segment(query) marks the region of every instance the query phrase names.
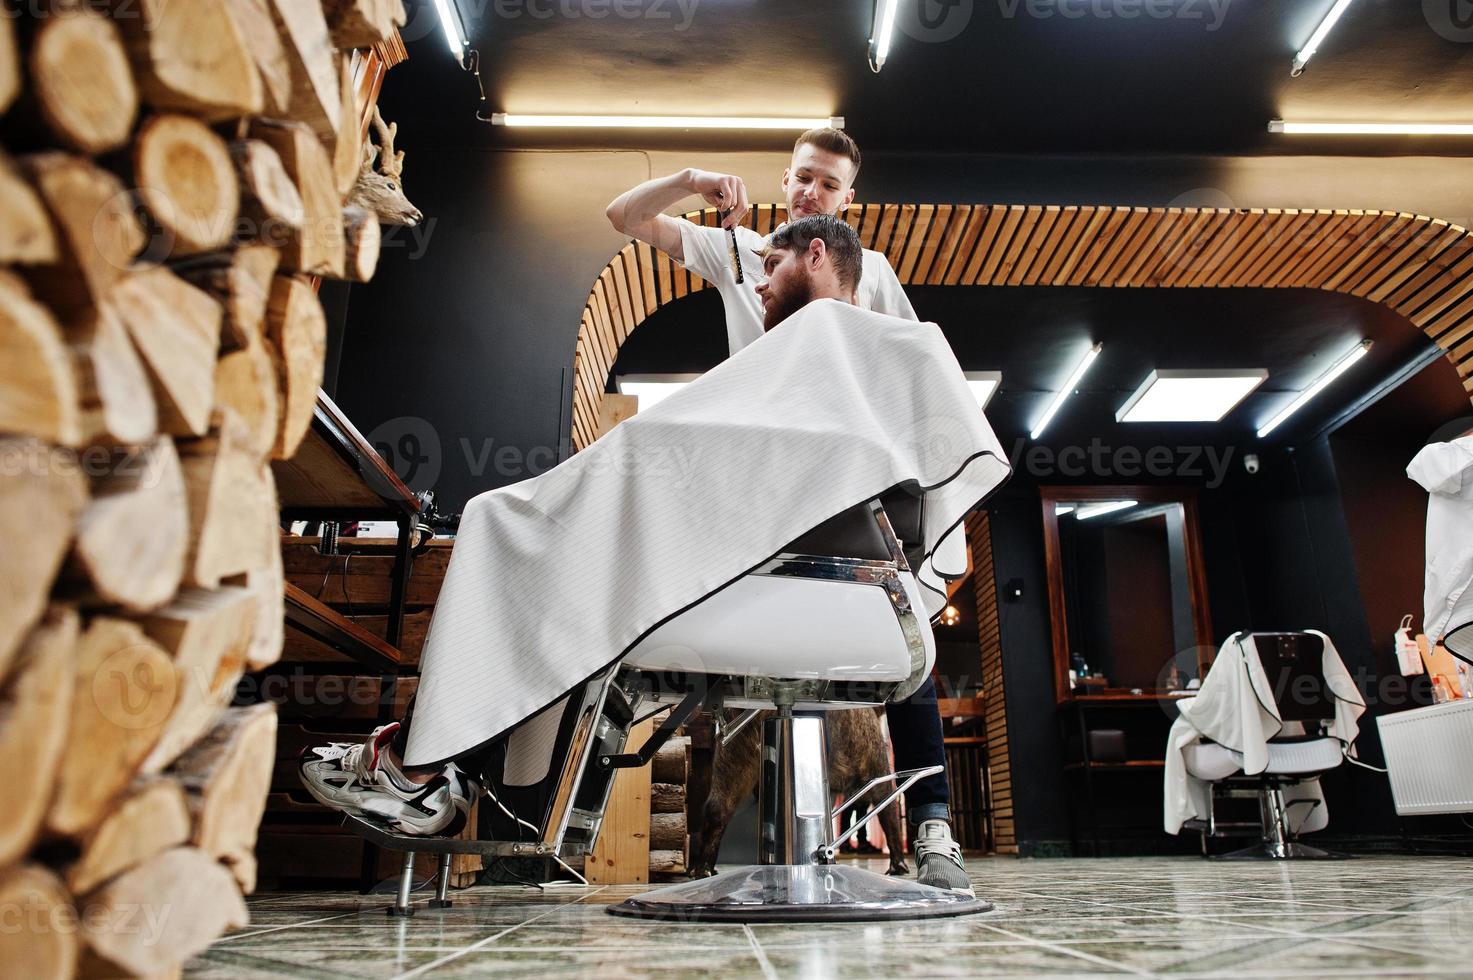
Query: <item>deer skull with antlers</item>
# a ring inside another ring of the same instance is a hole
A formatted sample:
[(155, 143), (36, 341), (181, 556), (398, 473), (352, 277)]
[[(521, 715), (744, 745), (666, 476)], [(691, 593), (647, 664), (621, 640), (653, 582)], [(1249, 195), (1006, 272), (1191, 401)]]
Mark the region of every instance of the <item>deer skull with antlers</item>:
[(365, 157), (358, 177), (346, 203), (373, 212), (382, 224), (390, 225), (415, 226), (425, 219), (423, 213), (411, 204), (404, 193), (401, 180), (404, 151), (395, 152), (394, 141), (397, 134), (397, 124), (386, 124), (377, 106), (373, 109), (373, 125), (378, 134), (380, 145), (376, 146), (371, 139), (365, 142)]

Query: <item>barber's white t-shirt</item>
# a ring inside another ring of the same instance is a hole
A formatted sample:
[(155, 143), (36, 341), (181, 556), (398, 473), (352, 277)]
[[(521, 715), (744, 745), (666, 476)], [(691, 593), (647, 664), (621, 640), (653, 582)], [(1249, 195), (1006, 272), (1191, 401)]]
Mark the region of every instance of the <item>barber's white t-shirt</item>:
[[(736, 231), (744, 282), (737, 284), (731, 267), (727, 231), (721, 228), (698, 225), (689, 221), (681, 221), (681, 228), (685, 267), (713, 284), (720, 294), (724, 304), (730, 353), (735, 353), (763, 336), (763, 310), (755, 288), (766, 281), (759, 252), (765, 247), (766, 239), (747, 227), (738, 227)], [(858, 307), (911, 320), (919, 319), (884, 254), (864, 248), (862, 258), (862, 271), (856, 298)]]

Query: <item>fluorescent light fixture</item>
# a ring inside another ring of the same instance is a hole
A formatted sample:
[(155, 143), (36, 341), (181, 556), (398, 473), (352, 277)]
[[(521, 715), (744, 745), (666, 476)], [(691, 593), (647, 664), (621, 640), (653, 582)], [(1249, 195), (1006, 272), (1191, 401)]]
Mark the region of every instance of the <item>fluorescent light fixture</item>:
[(1269, 124), (1269, 132), (1291, 135), (1356, 135), (1473, 136), (1473, 124), (1459, 123), (1386, 123), (1364, 122), (1297, 122), (1273, 119)]
[(1264, 369), (1212, 370), (1153, 370), (1141, 386), (1116, 414), (1116, 422), (1219, 422), (1245, 397), (1269, 376)]
[(698, 129), (804, 130), (823, 127), (844, 128), (844, 117), (739, 117), (671, 116), (581, 115), (552, 115), (493, 113), (491, 119), (492, 125), (513, 127), (568, 128), (631, 128)]
[(1081, 380), (1101, 351), (1103, 344), (1096, 343), (1084, 356), (1076, 367), (1063, 387), (1057, 393), (1050, 403), (1043, 416), (1030, 432), (1030, 438), (1035, 440), (1039, 438), (1074, 388)]
[(993, 371), (970, 371), (964, 373), (968, 385), (971, 389), (981, 409), (985, 411), (990, 400), (1000, 385), (1002, 377), (1001, 372)]
[(1304, 391), (1265, 425), (1256, 430), (1259, 438), (1266, 436), (1306, 404), (1368, 352), (1373, 342), (1366, 339), (1341, 358), (1309, 388)]
[(462, 33), (458, 16), (458, 9), (454, 12), (449, 8), (456, 0), (433, 0), (440, 18), (448, 44), (453, 55), (458, 59), (463, 57), (466, 41)]
[(1080, 507), (1074, 516), (1080, 521), (1086, 520), (1135, 507), (1138, 502), (1134, 500), (1119, 500), (1117, 501), (1104, 501)]
[(1305, 67), (1345, 12), (1353, 0), (1337, 0), (1304, 47), (1295, 56), (1291, 70), (1291, 75), (1297, 77), (1302, 73)]
[(1056, 504), (1056, 515), (1061, 516), (1073, 513), (1078, 507), (1074, 504)]
[(883, 66), (887, 58), (893, 37), (895, 19), (898, 7), (898, 0), (879, 0), (875, 13), (875, 18), (871, 32), (869, 57), (872, 70), (877, 73)]
[(638, 411), (646, 411), (697, 378), (699, 374), (646, 374), (644, 375), (621, 375), (616, 377), (616, 388), (620, 394), (636, 396), (639, 400)]

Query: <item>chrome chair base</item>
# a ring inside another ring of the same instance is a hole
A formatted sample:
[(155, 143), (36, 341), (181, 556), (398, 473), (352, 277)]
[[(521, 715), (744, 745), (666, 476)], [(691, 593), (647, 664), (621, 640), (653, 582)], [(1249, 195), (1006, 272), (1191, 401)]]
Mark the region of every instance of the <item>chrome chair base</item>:
[(666, 921), (773, 922), (846, 921), (875, 921), (968, 915), (993, 910), (991, 902), (847, 865), (802, 864), (798, 865), (758, 865), (731, 870), (712, 877), (675, 884), (637, 896), (606, 909), (613, 915)]
[(1295, 841), (1276, 842), (1272, 840), (1262, 840), (1252, 846), (1214, 857), (1213, 860), (1286, 860), (1290, 859), (1341, 860), (1350, 859), (1352, 855), (1327, 851)]

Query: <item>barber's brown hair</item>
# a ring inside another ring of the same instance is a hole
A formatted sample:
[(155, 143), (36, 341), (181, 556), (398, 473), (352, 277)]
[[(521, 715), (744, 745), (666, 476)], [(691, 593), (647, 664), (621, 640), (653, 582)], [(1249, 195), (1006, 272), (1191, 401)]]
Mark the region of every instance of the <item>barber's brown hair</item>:
[(794, 153), (805, 144), (812, 145), (820, 149), (848, 159), (853, 163), (853, 172), (851, 180), (858, 175), (861, 162), (860, 150), (855, 140), (842, 130), (828, 127), (819, 127), (804, 132), (795, 140)]
[(805, 251), (815, 238), (823, 241), (830, 259), (833, 263), (838, 281), (841, 286), (851, 290), (857, 289), (862, 273), (862, 246), (857, 233), (845, 222), (831, 215), (811, 215), (787, 224), (771, 235), (762, 254), (775, 250)]

